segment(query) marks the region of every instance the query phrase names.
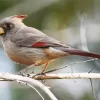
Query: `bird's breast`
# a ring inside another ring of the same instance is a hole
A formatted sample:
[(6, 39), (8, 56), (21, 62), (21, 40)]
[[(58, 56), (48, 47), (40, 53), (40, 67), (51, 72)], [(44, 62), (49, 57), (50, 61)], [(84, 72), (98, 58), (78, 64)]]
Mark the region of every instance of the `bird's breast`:
[(50, 59), (45, 53), (43, 49), (32, 48), (22, 47), (18, 47), (13, 43), (9, 41), (8, 41), (4, 43), (3, 42), (4, 49), (9, 57), (9, 58), (18, 63), (29, 65), (36, 63), (36, 64), (40, 65), (45, 63), (49, 61)]

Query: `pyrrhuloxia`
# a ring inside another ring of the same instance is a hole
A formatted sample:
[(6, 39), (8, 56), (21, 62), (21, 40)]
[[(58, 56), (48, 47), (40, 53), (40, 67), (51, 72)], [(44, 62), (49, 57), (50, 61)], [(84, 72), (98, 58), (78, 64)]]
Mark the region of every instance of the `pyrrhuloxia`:
[(40, 31), (34, 28), (26, 26), (22, 21), (26, 18), (26, 15), (16, 15), (12, 16), (5, 18), (0, 21), (0, 35), (3, 45), (4, 49), (7, 53), (9, 57), (10, 58), (14, 61), (18, 63), (29, 65), (31, 65), (33, 64), (37, 66), (44, 64), (47, 64), (42, 72), (44, 72), (47, 67), (48, 63), (54, 59), (70, 55), (75, 55), (86, 56), (96, 58), (100, 58), (100, 54), (93, 53), (89, 52), (87, 52), (80, 50), (72, 48), (49, 36), (48, 36)]

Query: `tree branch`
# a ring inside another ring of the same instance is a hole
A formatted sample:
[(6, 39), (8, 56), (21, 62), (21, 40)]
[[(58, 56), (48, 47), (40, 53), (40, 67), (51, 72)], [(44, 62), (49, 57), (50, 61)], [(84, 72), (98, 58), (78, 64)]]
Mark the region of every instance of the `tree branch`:
[(38, 80), (51, 79), (91, 79), (89, 78), (93, 79), (97, 79), (100, 78), (100, 74), (98, 73), (69, 73), (63, 74), (64, 73), (60, 74), (50, 74), (42, 75), (38, 75), (34, 77), (35, 74), (31, 74), (30, 77), (35, 79)]
[(44, 91), (51, 99), (52, 100), (58, 100), (49, 89), (40, 82), (36, 80), (32, 79), (28, 77), (17, 75), (15, 75), (7, 73), (0, 73), (0, 80), (4, 81), (2, 80), (7, 81), (12, 81), (21, 82), (22, 84), (22, 82), (27, 84), (31, 84), (38, 87)]
[[(100, 74), (98, 73), (69, 73), (63, 74), (65, 73), (59, 74), (50, 74), (42, 75), (30, 74), (30, 77), (21, 76), (19, 75), (15, 75), (7, 73), (0, 73), (0, 81), (18, 81), (29, 82), (35, 85), (36, 86), (40, 86), (38, 87), (42, 88), (40, 87), (44, 85), (38, 81), (37, 80), (52, 79), (91, 79), (89, 78), (94, 79), (99, 79), (100, 78)], [(33, 76), (36, 75), (35, 77)], [(44, 90), (44, 87), (43, 88)]]
[[(100, 74), (98, 73), (70, 73), (62, 74), (64, 73), (60, 74), (50, 74), (42, 75), (38, 75), (34, 77), (34, 75), (37, 75), (35, 74), (30, 74), (30, 77), (21, 76), (19, 75), (15, 75), (7, 73), (0, 73), (0, 81), (14, 81), (24, 83), (22, 84), (26, 83), (26, 86), (28, 83), (28, 86), (32, 87), (33, 85), (38, 87), (44, 91), (51, 99), (52, 100), (58, 100), (49, 89), (40, 82), (37, 80), (52, 79), (91, 79), (94, 78), (92, 79), (96, 78), (96, 79), (100, 78)], [(42, 98), (41, 94), (40, 95)]]

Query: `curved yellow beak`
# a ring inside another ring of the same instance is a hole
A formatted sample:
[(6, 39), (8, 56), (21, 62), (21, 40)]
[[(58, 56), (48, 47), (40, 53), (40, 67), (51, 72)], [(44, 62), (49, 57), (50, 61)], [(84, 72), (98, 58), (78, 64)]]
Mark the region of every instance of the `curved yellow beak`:
[(4, 29), (0, 27), (0, 35), (3, 34), (4, 34)]

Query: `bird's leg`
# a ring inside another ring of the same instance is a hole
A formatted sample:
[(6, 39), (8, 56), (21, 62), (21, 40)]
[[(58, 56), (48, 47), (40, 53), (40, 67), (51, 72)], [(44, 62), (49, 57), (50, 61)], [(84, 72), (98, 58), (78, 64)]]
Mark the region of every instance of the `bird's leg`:
[(42, 74), (44, 74), (46, 69), (47, 69), (49, 62), (47, 62), (44, 68), (41, 73)]
[(45, 78), (46, 76), (45, 71), (47, 68), (49, 63), (48, 61), (45, 65), (44, 69), (42, 70), (41, 75), (45, 76), (44, 77), (44, 80), (41, 81), (44, 83), (46, 82)]
[(46, 76), (45, 71), (47, 68), (49, 63), (48, 61), (45, 65), (45, 66), (41, 73), (39, 73), (33, 76), (33, 78), (38, 75), (42, 75)]

